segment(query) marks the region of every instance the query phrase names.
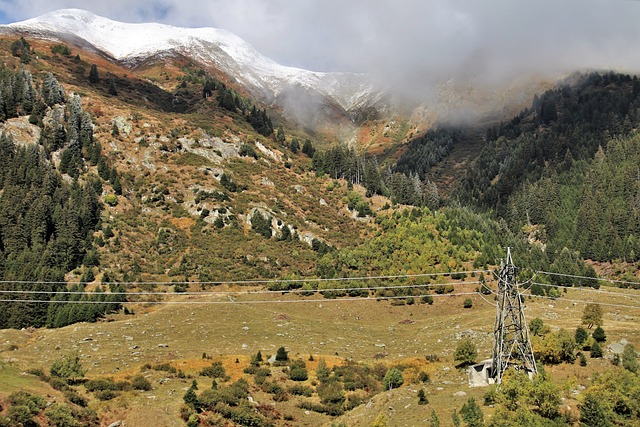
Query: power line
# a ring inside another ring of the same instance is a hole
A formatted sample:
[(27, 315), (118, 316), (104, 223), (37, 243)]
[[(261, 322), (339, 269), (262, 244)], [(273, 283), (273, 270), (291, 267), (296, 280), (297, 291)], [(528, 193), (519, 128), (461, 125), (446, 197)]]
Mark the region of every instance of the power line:
[(638, 298), (640, 297), (640, 293), (636, 294), (625, 293), (623, 292), (618, 292), (603, 290), (591, 288), (579, 287), (568, 286), (564, 285), (550, 284), (546, 284), (538, 282), (532, 282), (532, 285), (537, 285), (545, 287), (553, 287), (571, 290), (586, 292), (592, 292), (604, 294), (608, 294), (618, 296), (632, 297)]
[(456, 282), (429, 284), (401, 285), (393, 286), (358, 287), (340, 288), (312, 289), (261, 290), (227, 291), (199, 292), (178, 292), (174, 293), (160, 292), (136, 292), (130, 291), (114, 292), (98, 291), (94, 292), (84, 291), (49, 291), (27, 290), (0, 290), (0, 294), (37, 294), (58, 295), (60, 294), (71, 295), (157, 295), (167, 296), (192, 295), (204, 296), (211, 295), (241, 295), (264, 294), (277, 294), (314, 292), (347, 291), (399, 289), (439, 287), (437, 286), (472, 285), (480, 284), (483, 282), (475, 281), (469, 282)]
[[(490, 273), (492, 270), (471, 270), (469, 271), (446, 272), (411, 274), (349, 277), (325, 278), (307, 278), (285, 279), (260, 279), (217, 281), (185, 281), (167, 282), (153, 281), (145, 282), (141, 281), (119, 282), (114, 282), (111, 284), (122, 285), (187, 285), (191, 284), (208, 285), (239, 284), (237, 285), (254, 284), (298, 283), (311, 282), (355, 281), (364, 280), (385, 280), (403, 278), (414, 278), (427, 277), (482, 273)], [(10, 280), (1, 280), (0, 284), (70, 284), (69, 282), (63, 281), (32, 281)]]
[(558, 301), (564, 301), (576, 303), (592, 304), (595, 303), (599, 305), (605, 306), (627, 308), (636, 309), (640, 309), (640, 306), (636, 306), (621, 304), (608, 303), (597, 301), (590, 301), (573, 299), (563, 298), (560, 300), (556, 297), (546, 296), (542, 295), (526, 294), (521, 294), (524, 296), (528, 296), (538, 298), (550, 299)]
[(565, 277), (581, 279), (600, 281), (604, 281), (612, 283), (626, 284), (631, 285), (636, 285), (640, 286), (640, 282), (635, 282), (619, 280), (610, 279), (594, 277), (583, 276), (570, 274), (561, 273), (557, 273), (542, 271), (535, 271), (535, 273), (550, 275)]
[(201, 305), (212, 304), (243, 304), (294, 303), (299, 303), (340, 302), (367, 301), (375, 301), (399, 299), (405, 299), (409, 297), (418, 298), (427, 296), (434, 297), (444, 297), (474, 295), (479, 293), (478, 292), (467, 292), (443, 294), (427, 294), (408, 296), (393, 296), (385, 297), (381, 296), (371, 297), (326, 298), (318, 299), (303, 299), (281, 300), (259, 300), (239, 301), (235, 300), (219, 301), (118, 301), (75, 301), (67, 300), (63, 301), (49, 300), (10, 299), (0, 299), (0, 302), (12, 302), (17, 303), (21, 302), (32, 303), (50, 303), (91, 304), (127, 304), (134, 303), (155, 304), (159, 305), (164, 304), (197, 304)]

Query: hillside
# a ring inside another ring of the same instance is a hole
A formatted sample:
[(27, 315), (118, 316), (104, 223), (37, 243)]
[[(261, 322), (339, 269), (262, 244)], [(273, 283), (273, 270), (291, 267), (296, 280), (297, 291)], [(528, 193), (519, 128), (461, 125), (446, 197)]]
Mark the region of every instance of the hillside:
[[(467, 415), (473, 397), (488, 426), (523, 418), (533, 425), (576, 425), (594, 411), (614, 425), (636, 425), (640, 417), (637, 396), (638, 299), (636, 218), (623, 216), (635, 199), (634, 174), (638, 151), (636, 79), (610, 74), (593, 76), (540, 95), (530, 109), (482, 137), (479, 127), (441, 126), (415, 136), (407, 121), (387, 126), (371, 121), (371, 153), (325, 141), (288, 121), (222, 68), (207, 67), (185, 55), (155, 52), (133, 64), (84, 45), (5, 34), (0, 40), (1, 73), (0, 266), (3, 299), (0, 303), (0, 425), (112, 425), (276, 425), (417, 425), (425, 423), (451, 425), (453, 409)], [(494, 389), (470, 389), (456, 347), (467, 338), (474, 340), (477, 361), (491, 356), (497, 282), (493, 276), (507, 246), (515, 252), (521, 281), (526, 281), (526, 316), (539, 319), (533, 347), (546, 372), (530, 386), (516, 377), (506, 382), (513, 394)], [(585, 306), (594, 302), (603, 307), (604, 340), (590, 329), (583, 341), (576, 342)], [(583, 241), (551, 227), (555, 219), (565, 231), (570, 223), (590, 233)], [(589, 225), (612, 223), (611, 254), (600, 251), (611, 235)], [(398, 157), (396, 165), (376, 163), (383, 146), (387, 161)], [(560, 196), (560, 206), (539, 196)], [(592, 259), (585, 261), (585, 247), (593, 247)], [(596, 211), (588, 202), (613, 206)], [(622, 252), (628, 254), (625, 264), (615, 262)], [(429, 402), (417, 400), (421, 389)], [(625, 389), (614, 388), (622, 377)]]

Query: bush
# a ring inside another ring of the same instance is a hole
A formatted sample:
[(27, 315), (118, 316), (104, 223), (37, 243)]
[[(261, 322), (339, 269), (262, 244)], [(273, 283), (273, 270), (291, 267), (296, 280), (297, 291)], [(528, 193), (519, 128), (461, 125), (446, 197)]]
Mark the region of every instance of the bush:
[(99, 391), (95, 392), (95, 395), (98, 399), (103, 401), (110, 400), (116, 397), (118, 394), (116, 391), (112, 390), (101, 390), (103, 391)]
[(306, 369), (305, 368), (295, 367), (297, 368), (292, 368), (289, 373), (289, 376), (291, 380), (296, 381), (306, 381), (308, 378), (308, 373)]
[(9, 424), (12, 426), (28, 426), (33, 425), (32, 419), (33, 415), (28, 407), (24, 405), (10, 406), (7, 412), (8, 418), (15, 424)]
[(466, 366), (474, 363), (477, 356), (477, 352), (476, 347), (474, 343), (471, 339), (467, 337), (460, 341), (460, 342), (456, 348), (454, 355), (454, 360), (458, 362), (462, 366)]
[(288, 392), (293, 395), (303, 396), (307, 397), (311, 397), (313, 393), (313, 388), (304, 385), (298, 384), (296, 384), (288, 389)]
[(428, 304), (428, 305), (432, 305), (433, 303), (433, 297), (430, 295), (425, 295), (423, 296), (422, 297), (422, 302)]
[(200, 375), (209, 377), (214, 378), (226, 378), (226, 373), (224, 368), (221, 362), (214, 362), (211, 366), (203, 368), (200, 373)]
[(144, 391), (148, 391), (152, 389), (152, 385), (151, 384), (147, 379), (140, 375), (138, 375), (131, 380), (131, 385), (134, 389)]
[(473, 304), (473, 302), (471, 298), (466, 298), (463, 303), (463, 307), (466, 308), (472, 308)]
[[(161, 371), (171, 373), (177, 373), (177, 369), (169, 364), (168, 363), (164, 363), (162, 364), (158, 364), (154, 366), (150, 368), (157, 371)], [(149, 364), (144, 366), (148, 368)]]
[(64, 392), (65, 399), (71, 403), (72, 403), (81, 407), (86, 407), (88, 403), (86, 399), (75, 391), (73, 390), (69, 390)]
[(430, 382), (430, 377), (427, 372), (421, 371), (418, 375), (418, 382), (422, 383), (426, 383)]
[(108, 378), (102, 378), (86, 381), (84, 385), (86, 389), (91, 392), (96, 392), (109, 390), (114, 391), (120, 390), (122, 388), (118, 384), (113, 381), (113, 379)]
[(112, 207), (117, 205), (118, 203), (118, 199), (116, 195), (111, 193), (106, 195), (105, 195), (103, 199), (104, 203)]
[(45, 410), (45, 414), (49, 419), (51, 426), (64, 427), (73, 427), (80, 426), (77, 420), (76, 420), (72, 411), (68, 406), (60, 404), (54, 404)]
[(248, 144), (244, 143), (245, 144), (242, 144), (239, 151), (239, 155), (243, 157), (253, 157), (254, 159), (258, 159), (258, 155), (252, 146)]
[(12, 405), (16, 407), (23, 406), (29, 410), (30, 414), (34, 415), (38, 414), (41, 410), (45, 408), (46, 404), (45, 400), (41, 396), (35, 395), (25, 391), (18, 391), (20, 392), (15, 392), (9, 395), (9, 401)]
[(535, 318), (530, 321), (529, 325), (529, 329), (532, 335), (537, 336), (541, 335), (542, 331), (543, 331), (544, 325), (543, 320), (538, 317)]
[(429, 402), (424, 391), (424, 389), (420, 389), (418, 392), (417, 396), (419, 400), (418, 403), (420, 405), (425, 405), (429, 403)]
[(52, 388), (57, 389), (55, 390), (61, 391), (70, 390), (71, 388), (66, 380), (61, 378), (53, 377), (52, 377), (49, 382)]
[(638, 361), (638, 356), (634, 346), (628, 343), (624, 348), (622, 356), (622, 366), (629, 371), (634, 373), (638, 372), (639, 368)]

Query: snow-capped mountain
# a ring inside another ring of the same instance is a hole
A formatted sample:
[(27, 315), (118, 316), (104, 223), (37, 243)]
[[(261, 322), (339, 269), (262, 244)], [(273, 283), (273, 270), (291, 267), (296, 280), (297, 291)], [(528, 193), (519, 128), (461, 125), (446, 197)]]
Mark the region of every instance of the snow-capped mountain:
[(3, 30), (24, 32), (36, 37), (79, 43), (87, 43), (97, 50), (117, 60), (132, 66), (151, 57), (168, 53), (178, 52), (204, 64), (213, 65), (230, 76), (266, 102), (280, 104), (292, 116), (299, 105), (312, 103), (318, 106), (337, 105), (352, 117), (380, 102), (382, 95), (367, 76), (362, 74), (317, 72), (281, 65), (259, 53), (248, 43), (228, 31), (212, 28), (183, 28), (155, 23), (134, 24), (117, 22), (80, 9), (64, 9), (24, 21), (5, 25)]

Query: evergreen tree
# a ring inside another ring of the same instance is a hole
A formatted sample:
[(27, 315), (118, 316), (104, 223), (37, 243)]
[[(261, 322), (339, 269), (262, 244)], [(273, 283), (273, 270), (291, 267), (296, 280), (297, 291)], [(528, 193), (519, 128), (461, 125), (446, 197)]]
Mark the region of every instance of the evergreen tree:
[(637, 373), (639, 368), (638, 361), (638, 356), (634, 346), (628, 343), (624, 348), (622, 356), (622, 366), (630, 372)]
[(11, 52), (13, 56), (20, 57), (23, 64), (28, 64), (31, 59), (30, 53), (31, 49), (29, 43), (22, 36), (19, 40), (15, 41), (11, 44)]
[(584, 397), (583, 403), (579, 405), (580, 411), (580, 422), (582, 427), (608, 427), (612, 425), (607, 414), (600, 401), (596, 396), (588, 392)]
[(460, 410), (460, 415), (468, 427), (479, 427), (483, 426), (484, 422), (482, 411), (481, 409), (473, 397), (470, 397)]
[(440, 427), (440, 421), (438, 416), (434, 409), (433, 411), (432, 409), (430, 420), (430, 426), (433, 427)]
[(303, 153), (308, 156), (308, 157), (313, 158), (316, 150), (315, 149), (312, 143), (309, 139), (306, 139), (303, 145), (302, 149), (302, 153)]
[(588, 335), (587, 331), (583, 328), (579, 326), (579, 327), (576, 328), (575, 335), (575, 339), (576, 343), (578, 346), (582, 346), (587, 340), (588, 339)]
[(597, 340), (592, 344), (590, 352), (591, 358), (601, 358), (603, 355), (602, 349), (600, 344)]
[(289, 147), (292, 152), (292, 153), (297, 154), (300, 149), (300, 147), (299, 142), (297, 138), (292, 138), (291, 143), (290, 141)]
[(606, 334), (604, 330), (601, 326), (598, 326), (594, 331), (592, 335), (594, 339), (597, 342), (601, 343), (605, 341), (606, 341)]
[(288, 353), (284, 347), (279, 347), (277, 350), (275, 360), (279, 362), (285, 362), (289, 360), (288, 355)]
[(100, 79), (98, 71), (97, 66), (96, 64), (92, 64), (90, 70), (88, 78), (91, 84), (95, 84), (99, 83)]

